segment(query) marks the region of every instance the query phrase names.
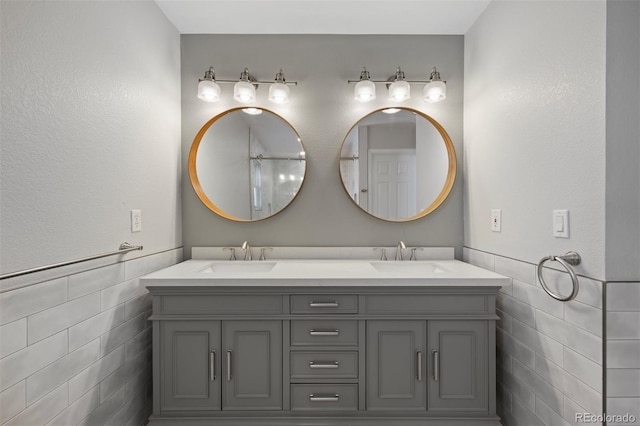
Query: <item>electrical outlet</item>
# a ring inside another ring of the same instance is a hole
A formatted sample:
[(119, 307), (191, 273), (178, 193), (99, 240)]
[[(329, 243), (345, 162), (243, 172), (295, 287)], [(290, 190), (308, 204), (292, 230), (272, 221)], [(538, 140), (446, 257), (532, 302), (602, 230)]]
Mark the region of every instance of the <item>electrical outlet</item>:
[(501, 232), (502, 213), (500, 209), (495, 209), (491, 211), (491, 230), (494, 232)]
[(142, 228), (142, 225), (141, 210), (131, 210), (131, 232), (141, 232)]

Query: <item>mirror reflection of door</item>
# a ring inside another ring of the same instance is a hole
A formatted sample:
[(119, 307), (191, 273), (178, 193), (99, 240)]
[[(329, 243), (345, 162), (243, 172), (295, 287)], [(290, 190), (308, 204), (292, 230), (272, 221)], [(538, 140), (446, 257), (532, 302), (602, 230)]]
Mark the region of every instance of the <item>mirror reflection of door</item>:
[(445, 130), (432, 118), (415, 110), (407, 108), (397, 108), (390, 115), (387, 110), (375, 111), (357, 122), (346, 136), (342, 146), (340, 157), (340, 173), (344, 187), (352, 200), (361, 208), (371, 215), (385, 220), (396, 221), (414, 220), (429, 213), (442, 203), (452, 188), (456, 171), (456, 160), (453, 145)]
[(370, 149), (369, 154), (369, 200), (368, 211), (374, 215), (396, 220), (416, 215), (416, 159), (415, 150), (407, 149)]

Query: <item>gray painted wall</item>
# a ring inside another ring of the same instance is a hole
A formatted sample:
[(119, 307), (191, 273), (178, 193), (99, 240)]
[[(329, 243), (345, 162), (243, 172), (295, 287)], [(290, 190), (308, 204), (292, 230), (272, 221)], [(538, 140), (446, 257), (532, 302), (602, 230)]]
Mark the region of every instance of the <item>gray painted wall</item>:
[[(427, 246), (454, 246), (460, 258), (463, 237), (461, 173), (450, 196), (440, 208), (425, 218), (409, 223), (391, 223), (374, 218), (363, 212), (350, 200), (341, 183), (338, 162), (341, 144), (353, 124), (371, 111), (386, 106), (397, 105), (386, 99), (384, 85), (378, 85), (378, 98), (370, 103), (362, 104), (353, 100), (353, 85), (346, 84), (348, 79), (357, 79), (364, 65), (371, 72), (372, 78), (385, 79), (393, 74), (399, 65), (405, 71), (407, 79), (425, 79), (433, 66), (437, 66), (448, 83), (448, 98), (443, 102), (435, 104), (424, 103), (421, 96), (422, 85), (412, 86), (413, 98), (404, 105), (418, 109), (438, 120), (450, 134), (459, 155), (459, 172), (461, 168), (462, 135), (463, 36), (374, 36), (284, 35), (182, 35), (182, 133), (183, 155), (183, 240), (186, 257), (190, 257), (191, 246), (237, 246), (247, 239), (254, 245), (325, 246), (357, 246), (392, 245), (403, 239), (408, 245)], [(211, 105), (196, 98), (197, 81), (210, 66), (215, 66), (218, 79), (237, 79), (245, 66), (259, 80), (272, 80), (279, 69), (284, 68), (287, 80), (300, 82), (291, 90), (291, 101), (288, 105), (278, 106), (267, 101), (267, 87), (260, 87), (256, 104), (280, 114), (298, 131), (306, 148), (308, 163), (307, 178), (296, 200), (278, 216), (254, 223), (237, 223), (219, 217), (207, 209), (196, 196), (189, 181), (186, 165), (188, 151), (197, 132), (207, 120), (225, 110), (240, 105), (232, 99), (232, 84), (222, 85), (223, 101)]]
[[(180, 67), (179, 34), (153, 2), (2, 1), (1, 28), (1, 141), (0, 274), (115, 250), (122, 241), (144, 245), (146, 250), (127, 255), (127, 259), (177, 247), (181, 245), (180, 170)], [(142, 232), (133, 235), (130, 230), (130, 209), (142, 209)]]

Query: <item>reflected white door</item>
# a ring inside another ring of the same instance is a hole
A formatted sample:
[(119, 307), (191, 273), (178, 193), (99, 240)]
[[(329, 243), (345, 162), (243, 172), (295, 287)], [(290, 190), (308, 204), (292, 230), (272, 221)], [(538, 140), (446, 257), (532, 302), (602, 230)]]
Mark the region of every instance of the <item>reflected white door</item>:
[(416, 155), (414, 149), (370, 149), (369, 154), (369, 206), (368, 211), (376, 216), (391, 219), (407, 218), (416, 214)]

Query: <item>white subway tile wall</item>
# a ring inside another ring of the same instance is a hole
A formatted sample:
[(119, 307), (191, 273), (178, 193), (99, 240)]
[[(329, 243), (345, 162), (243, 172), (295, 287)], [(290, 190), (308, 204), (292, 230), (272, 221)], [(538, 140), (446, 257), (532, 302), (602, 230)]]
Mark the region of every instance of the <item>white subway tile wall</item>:
[[(500, 319), (497, 323), (497, 371), (498, 411), (505, 426), (521, 425), (532, 426), (538, 425), (559, 426), (581, 424), (576, 415), (582, 413), (602, 415), (604, 407), (603, 392), (603, 305), (604, 283), (586, 278), (580, 277), (580, 291), (576, 299), (570, 302), (558, 302), (546, 294), (537, 281), (536, 265), (529, 263), (464, 247), (463, 256), (465, 261), (512, 278), (512, 283), (498, 294), (497, 306)], [(544, 276), (550, 287), (559, 292), (566, 292), (571, 280), (567, 273), (545, 269)]]
[(0, 294), (0, 426), (71, 425), (143, 425), (151, 411), (151, 324), (148, 320), (151, 310), (151, 299), (147, 291), (140, 283), (140, 276), (182, 261), (182, 249), (176, 249), (77, 273), (77, 268), (72, 269), (73, 274)]
[[(607, 352), (607, 413), (611, 415), (628, 415), (628, 417), (612, 418), (607, 426), (626, 425), (632, 424), (640, 425), (640, 282), (608, 282), (606, 289), (606, 324)], [(634, 416), (635, 422), (630, 422), (630, 416)]]

